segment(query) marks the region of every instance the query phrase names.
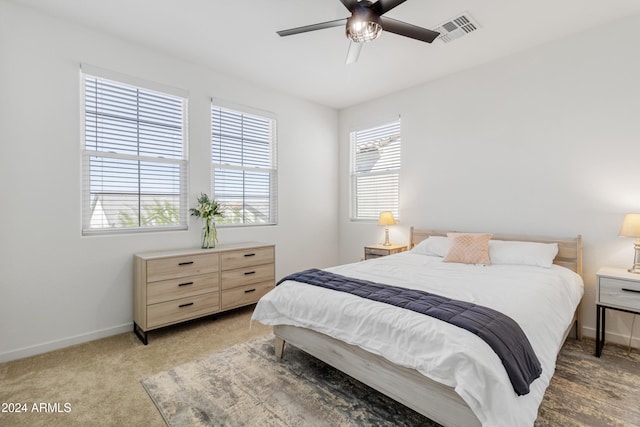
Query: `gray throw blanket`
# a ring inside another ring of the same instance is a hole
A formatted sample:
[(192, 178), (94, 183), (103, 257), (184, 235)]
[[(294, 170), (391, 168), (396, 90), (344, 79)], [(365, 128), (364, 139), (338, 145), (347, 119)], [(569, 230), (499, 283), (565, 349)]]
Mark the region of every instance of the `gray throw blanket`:
[(317, 269), (310, 269), (302, 272), (292, 274), (279, 281), (278, 285), (287, 280), (292, 280), (352, 294), (364, 298), (392, 305), (430, 316), (470, 331), (484, 340), (500, 358), (516, 393), (521, 396), (529, 393), (531, 383), (541, 375), (542, 369), (528, 339), (517, 323), (509, 317), (493, 309), (467, 302), (455, 300), (418, 290), (414, 290), (347, 277)]

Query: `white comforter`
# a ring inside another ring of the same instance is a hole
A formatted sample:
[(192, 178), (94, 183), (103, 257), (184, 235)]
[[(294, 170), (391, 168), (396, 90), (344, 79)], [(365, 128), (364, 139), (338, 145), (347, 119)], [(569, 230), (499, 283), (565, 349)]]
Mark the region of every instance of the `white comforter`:
[(480, 266), (442, 262), (442, 258), (407, 252), (362, 262), (325, 269), (342, 275), (426, 291), (455, 299), (473, 302), (498, 310), (516, 321), (528, 337), (543, 369), (542, 376), (532, 383), (530, 394), (517, 397), (499, 358), (482, 339), (465, 330), (425, 315), (340, 292), (291, 281), (284, 282), (262, 298), (257, 305), (252, 318), (268, 325), (284, 324), (309, 328), (382, 356), (396, 364), (415, 369), (429, 378), (454, 388), (485, 426), (533, 426), (545, 391), (554, 372), (556, 358), (562, 343), (562, 338), (583, 295), (583, 283), (581, 277), (568, 269), (554, 265), (550, 269), (528, 266), (500, 265)]

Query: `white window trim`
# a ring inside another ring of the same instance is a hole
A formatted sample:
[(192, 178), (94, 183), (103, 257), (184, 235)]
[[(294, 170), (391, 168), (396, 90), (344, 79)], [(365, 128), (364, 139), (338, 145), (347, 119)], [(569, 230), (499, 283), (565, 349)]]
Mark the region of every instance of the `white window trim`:
[[(269, 172), (270, 178), (269, 196), (270, 214), (269, 222), (261, 223), (247, 223), (243, 222), (226, 224), (222, 221), (216, 225), (223, 228), (242, 227), (251, 227), (272, 226), (278, 224), (278, 182), (277, 131), (278, 127), (275, 113), (235, 103), (218, 98), (212, 97), (210, 107), (210, 120), (212, 120), (213, 108), (220, 108), (237, 112), (237, 113), (256, 116), (272, 121), (273, 130), (272, 135), (270, 158), (271, 158), (271, 168), (266, 168), (215, 163), (211, 157), (211, 194), (216, 198), (215, 187), (215, 169), (222, 169), (246, 171)], [(212, 155), (213, 143), (213, 123), (210, 121), (210, 155)]]
[[(79, 80), (80, 84), (80, 132), (82, 171), (81, 184), (81, 206), (82, 236), (98, 235), (144, 233), (152, 232), (184, 230), (188, 229), (189, 214), (188, 207), (188, 175), (189, 169), (188, 152), (188, 102), (189, 92), (185, 90), (94, 66), (87, 64), (80, 64)], [(183, 98), (182, 105), (183, 116), (182, 123), (182, 158), (178, 160), (159, 157), (130, 155), (126, 154), (91, 150), (86, 149), (86, 114), (85, 103), (86, 99), (85, 75), (89, 75), (99, 79), (112, 81), (117, 84), (122, 84)], [(180, 179), (180, 220), (178, 225), (155, 227), (90, 228), (86, 212), (91, 209), (91, 192), (87, 188), (88, 184), (85, 177), (89, 176), (90, 171), (89, 158), (98, 157), (158, 163), (179, 164), (182, 172)]]
[(381, 127), (387, 126), (391, 127), (397, 124), (400, 141), (402, 140), (402, 136), (401, 117), (396, 118), (384, 121), (377, 122), (377, 124), (370, 124), (366, 126), (361, 126), (356, 129), (352, 129), (349, 134), (350, 174), (350, 221), (355, 222), (370, 222), (377, 221), (379, 212), (373, 213), (369, 216), (365, 217), (361, 217), (357, 216), (357, 210), (358, 196), (356, 190), (356, 180), (358, 176), (366, 176), (370, 177), (390, 175), (395, 175), (397, 180), (396, 197), (395, 195), (396, 202), (395, 206), (387, 205), (379, 207), (379, 211), (386, 211), (391, 210), (396, 220), (399, 221), (400, 199), (400, 181), (402, 152), (402, 148), (400, 145), (400, 156), (398, 160), (397, 168), (377, 171), (360, 174), (356, 172), (356, 134), (359, 132), (366, 132)]

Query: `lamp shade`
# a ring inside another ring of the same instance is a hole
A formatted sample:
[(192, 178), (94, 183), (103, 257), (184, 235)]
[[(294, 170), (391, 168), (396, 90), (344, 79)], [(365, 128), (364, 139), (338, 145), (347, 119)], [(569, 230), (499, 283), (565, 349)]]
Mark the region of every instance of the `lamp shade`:
[(379, 225), (384, 225), (386, 226), (391, 225), (395, 225), (395, 220), (391, 211), (385, 211), (380, 213), (379, 218)]
[(640, 238), (640, 214), (627, 214), (624, 219), (623, 224), (620, 230), (619, 235), (625, 237), (631, 237)]

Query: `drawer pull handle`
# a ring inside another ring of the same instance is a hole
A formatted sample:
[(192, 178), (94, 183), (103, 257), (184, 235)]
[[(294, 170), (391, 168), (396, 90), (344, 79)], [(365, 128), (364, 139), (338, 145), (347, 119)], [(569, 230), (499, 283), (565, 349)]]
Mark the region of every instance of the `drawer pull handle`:
[(257, 255), (254, 253), (247, 253), (249, 254), (244, 254), (244, 257), (251, 257)]
[(188, 261), (190, 262), (182, 262), (177, 265), (181, 266), (190, 265), (194, 263), (193, 261)]
[(244, 293), (246, 294), (251, 293), (256, 291), (256, 289), (251, 289), (249, 290), (245, 290)]
[(185, 282), (187, 283), (182, 283), (178, 285), (179, 287), (191, 285), (195, 282)]
[(244, 275), (251, 275), (256, 273), (255, 271), (251, 271), (249, 272), (245, 272)]
[(191, 303), (187, 303), (179, 305), (179, 308), (182, 308), (190, 306), (194, 304), (193, 302), (189, 302)]
[(623, 291), (636, 293), (640, 293), (640, 290), (631, 289), (625, 288), (620, 289)]

